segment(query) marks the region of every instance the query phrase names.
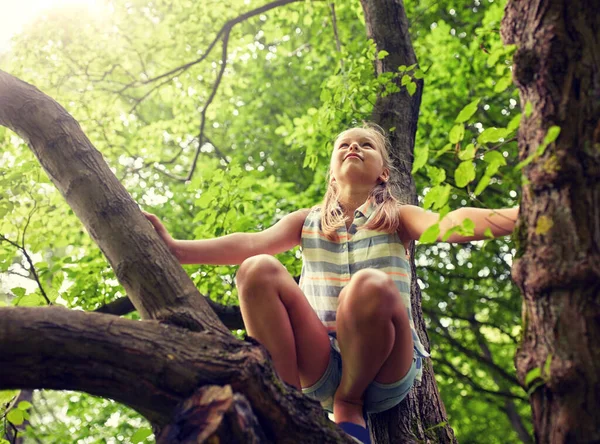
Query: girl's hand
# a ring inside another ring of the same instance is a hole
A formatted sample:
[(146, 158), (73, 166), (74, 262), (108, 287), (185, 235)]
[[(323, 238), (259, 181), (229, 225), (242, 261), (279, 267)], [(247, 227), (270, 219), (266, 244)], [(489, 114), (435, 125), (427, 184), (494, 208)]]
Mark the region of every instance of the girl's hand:
[(153, 226), (155, 230), (167, 246), (176, 257), (176, 250), (175, 246), (176, 240), (169, 234), (167, 230), (156, 215), (143, 211), (142, 212), (144, 215)]

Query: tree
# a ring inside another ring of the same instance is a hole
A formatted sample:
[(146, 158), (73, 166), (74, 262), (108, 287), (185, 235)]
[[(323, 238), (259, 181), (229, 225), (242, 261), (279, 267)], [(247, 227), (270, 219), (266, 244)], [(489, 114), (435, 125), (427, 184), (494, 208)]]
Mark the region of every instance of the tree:
[(542, 1), (527, 3), (513, 1), (508, 4), (502, 28), (504, 40), (519, 47), (514, 57), (514, 78), (519, 88), (521, 103), (526, 112), (519, 136), (519, 150), (525, 174), (522, 211), (518, 236), (520, 256), (513, 269), (513, 275), (524, 296), (524, 340), (516, 356), (518, 375), (530, 392), (536, 440), (540, 442), (594, 442), (600, 439), (599, 403), (596, 386), (600, 353), (594, 341), (598, 334), (598, 303), (600, 296), (598, 260), (599, 193), (598, 168), (600, 157), (600, 104), (598, 93), (600, 70), (597, 61), (597, 43), (600, 36), (600, 19), (597, 13), (597, 1), (557, 2)]
[[(405, 52), (402, 56), (406, 59), (402, 59), (395, 53), (396, 45), (376, 40), (375, 45), (369, 46), (355, 39), (356, 33), (365, 33), (355, 19), (351, 19), (354, 12), (351, 6), (339, 5), (331, 12), (332, 23), (337, 13), (338, 21), (337, 29), (343, 50), (344, 46), (349, 50), (340, 52), (339, 58), (332, 58), (332, 64), (337, 64), (340, 58), (345, 65), (343, 71), (328, 78), (324, 76), (328, 84), (321, 93), (325, 104), (314, 109), (307, 108), (312, 105), (306, 102), (301, 102), (300, 98), (312, 96), (307, 91), (294, 91), (291, 85), (285, 92), (278, 90), (270, 94), (275, 99), (270, 102), (259, 95), (260, 100), (254, 100), (263, 102), (261, 106), (271, 110), (272, 115), (278, 115), (283, 107), (280, 105), (285, 103), (294, 103), (296, 107), (298, 104), (309, 112), (302, 119), (300, 124), (291, 124), (291, 118), (289, 126), (284, 119), (278, 130), (278, 138), (285, 138), (288, 148), (280, 151), (274, 149), (268, 156), (274, 160), (271, 167), (267, 162), (259, 163), (259, 167), (264, 167), (265, 170), (285, 177), (285, 172), (275, 171), (285, 164), (282, 160), (292, 155), (301, 160), (304, 156), (303, 153), (299, 153), (295, 147), (308, 150), (306, 158), (312, 162), (312, 157), (323, 159), (327, 154), (310, 152), (311, 146), (320, 146), (338, 129), (339, 125), (349, 125), (354, 117), (367, 118), (371, 115), (372, 105), (369, 105), (369, 100), (375, 100), (382, 86), (384, 90), (393, 93), (380, 99), (386, 99), (391, 102), (401, 96), (413, 102), (413, 106), (397, 109), (411, 109), (409, 118), (405, 120), (397, 119), (410, 128), (406, 131), (398, 124), (395, 134), (405, 135), (413, 133), (416, 125), (416, 111), (420, 95), (420, 83), (418, 77), (424, 73), (408, 69), (404, 73), (410, 78), (414, 72), (416, 75), (409, 85), (414, 85), (416, 94), (413, 96), (407, 95), (405, 90), (402, 90), (405, 84), (398, 85), (396, 90), (389, 80), (390, 67), (395, 71), (398, 64), (402, 64), (402, 60), (407, 60), (405, 67), (413, 63), (408, 63), (410, 55)], [(131, 167), (116, 161), (110, 163), (118, 173), (131, 184), (130, 177), (144, 172), (137, 166), (137, 161), (143, 159), (143, 164), (140, 165), (148, 170), (154, 167), (162, 175), (182, 176), (189, 172), (188, 167), (194, 160), (202, 145), (194, 141), (187, 150), (184, 143), (164, 142), (163, 151), (158, 159), (175, 158), (175, 164), (162, 160), (158, 166), (153, 166), (153, 158), (156, 159), (156, 156), (150, 155), (149, 160), (143, 144), (149, 138), (154, 141), (154, 145), (158, 139), (160, 146), (164, 136), (160, 132), (167, 130), (172, 140), (178, 130), (173, 131), (173, 127), (169, 128), (164, 122), (169, 122), (169, 118), (174, 123), (183, 119), (178, 116), (184, 116), (187, 125), (189, 123), (189, 129), (186, 128), (183, 132), (192, 133), (196, 130), (192, 128), (196, 125), (197, 112), (189, 102), (190, 100), (177, 93), (187, 87), (171, 86), (165, 83), (161, 88), (153, 89), (152, 83), (145, 90), (141, 84), (124, 90), (121, 95), (126, 114), (127, 108), (134, 107), (132, 114), (138, 119), (127, 118), (127, 128), (115, 124), (116, 130), (108, 130), (107, 121), (110, 121), (109, 113), (105, 111), (102, 115), (95, 108), (83, 113), (83, 123), (86, 126), (86, 132), (93, 135), (93, 139), (96, 143), (102, 143), (102, 152), (106, 157), (114, 154), (115, 160), (120, 154), (120, 150), (127, 149), (127, 158), (131, 159)], [(228, 168), (226, 175), (215, 173), (213, 181), (203, 172), (201, 180), (194, 178), (195, 186), (204, 188), (201, 198), (188, 197), (190, 194), (182, 191), (183, 186), (171, 181), (167, 187), (176, 195), (172, 200), (175, 213), (166, 213), (175, 224), (175, 229), (180, 231), (185, 236), (196, 235), (196, 236), (222, 234), (228, 230), (242, 230), (256, 227), (249, 224), (247, 217), (245, 221), (239, 217), (239, 203), (227, 197), (232, 190), (226, 188), (236, 189), (238, 184), (247, 184), (247, 181), (243, 181), (239, 173), (232, 174), (236, 168), (236, 159), (241, 159), (240, 166), (249, 164), (255, 167), (258, 162), (249, 162), (250, 156), (256, 159), (261, 158), (257, 146), (273, 145), (277, 142), (268, 138), (269, 136), (260, 132), (260, 127), (254, 130), (251, 120), (229, 122), (223, 110), (227, 109), (227, 96), (232, 95), (225, 90), (223, 99), (219, 106), (214, 106), (224, 88), (220, 88), (212, 107), (209, 108), (206, 114), (211, 121), (220, 122), (222, 127), (228, 128), (222, 132), (214, 129), (205, 131), (216, 149), (211, 156), (199, 153), (206, 167), (203, 171), (213, 168), (217, 173), (221, 173), (220, 166), (229, 162), (234, 166)], [(127, 72), (135, 72), (137, 69), (134, 62), (120, 54), (107, 54), (108, 62), (100, 58), (98, 63), (98, 55), (91, 52), (67, 52), (59, 58), (69, 59), (78, 65), (70, 72), (57, 66), (56, 78), (59, 79), (64, 76), (68, 78), (73, 90), (80, 89), (81, 101), (86, 102), (85, 96), (91, 104), (96, 99), (100, 88), (110, 88), (115, 95), (115, 89), (121, 89), (121, 85), (126, 85), (132, 82)], [(99, 281), (104, 280), (93, 275), (76, 280), (78, 288), (81, 289), (79, 300), (85, 301), (88, 307), (94, 308), (94, 304), (102, 304), (102, 299), (95, 295), (104, 295), (105, 300), (108, 293), (112, 297), (118, 293), (118, 288), (106, 290), (106, 286), (99, 287), (103, 289), (99, 292), (95, 288), (98, 288)], [(160, 47), (156, 49), (156, 46), (151, 49), (152, 41), (149, 39), (145, 48), (135, 47), (127, 43), (126, 39), (120, 40), (118, 45), (116, 42), (110, 42), (105, 45), (112, 48), (122, 47), (135, 54), (137, 52), (142, 54), (140, 66), (145, 65), (143, 69), (139, 68), (143, 74), (158, 74), (165, 71), (157, 70), (158, 65), (156, 56), (150, 59), (146, 54), (160, 53)], [(233, 276), (232, 272), (223, 268), (214, 270), (203, 266), (200, 272), (194, 272), (192, 276), (201, 289), (209, 286), (212, 297), (216, 293), (219, 294), (219, 283), (222, 288), (220, 276)], [(441, 135), (446, 140), (447, 133), (444, 134), (443, 125), (436, 121), (440, 118), (432, 116), (429, 109), (422, 110), (421, 128), (427, 128), (426, 133)], [(411, 168), (401, 163), (412, 157), (411, 153), (413, 141), (395, 141), (395, 145), (407, 151), (397, 156), (404, 171), (405, 184), (410, 187), (410, 174)], [(266, 64), (265, 66), (258, 64), (259, 69), (265, 72), (262, 74), (262, 84), (272, 81), (275, 78), (281, 83), (281, 71), (289, 75), (290, 70), (280, 70), (279, 66), (284, 66), (284, 64)], [(318, 165), (316, 174), (305, 173), (311, 170), (304, 170), (301, 176), (297, 174), (297, 168), (294, 171), (295, 190), (304, 190), (310, 184), (313, 176), (316, 178), (320, 172)], [(199, 213), (197, 209), (192, 215), (196, 215), (196, 220), (206, 221), (193, 230), (190, 228), (191, 217), (186, 215), (189, 219), (187, 225), (178, 222), (182, 215), (186, 213), (196, 199), (196, 208), (201, 208)], [(417, 153), (419, 168), (413, 168), (418, 180), (421, 175), (421, 184), (436, 170), (427, 166), (427, 175), (422, 173), (426, 170), (421, 166), (422, 148), (425, 145), (422, 140)], [(413, 10), (413, 17), (425, 18), (430, 11), (433, 17), (439, 14), (451, 21), (452, 18), (441, 5), (439, 9), (430, 9), (423, 7), (423, 10)], [(238, 78), (243, 78), (248, 69), (237, 59), (234, 58), (223, 73), (223, 78), (226, 79), (229, 70), (233, 70)], [(199, 71), (198, 68), (194, 73), (193, 69), (177, 73), (176, 82), (186, 82), (186, 78), (196, 89), (199, 82), (196, 79)], [(324, 65), (317, 57), (310, 54), (318, 53), (319, 49), (312, 39), (311, 51), (308, 52), (308, 60), (302, 63), (319, 67), (314, 71), (322, 71)], [(94, 267), (88, 267), (90, 270), (97, 270), (97, 275), (110, 277), (110, 271), (104, 269), (99, 255), (86, 263)], [(168, 15), (161, 15), (160, 11), (150, 11), (149, 14), (160, 18), (167, 29), (175, 27), (175, 23), (186, 23), (178, 18), (170, 19)], [(85, 42), (85, 39), (69, 39), (62, 29), (53, 30), (65, 46), (70, 41), (70, 48), (77, 45), (83, 46), (81, 42)], [(318, 191), (319, 182), (315, 180), (315, 185), (309, 187), (301, 198), (304, 202), (313, 202), (316, 196), (321, 193)], [(239, 29), (243, 29), (243, 33), (256, 33), (257, 30), (251, 23), (244, 22), (231, 30), (231, 40), (235, 37)], [(290, 202), (289, 194), (284, 194), (282, 191), (277, 196), (278, 207), (284, 211), (294, 206)], [(58, 261), (53, 257), (54, 264), (49, 261), (45, 270), (43, 266), (41, 274), (53, 276), (52, 286), (55, 287), (54, 279), (59, 274), (53, 270)], [(270, 35), (267, 28), (264, 29), (265, 36), (256, 38), (256, 44), (261, 44), (267, 47), (269, 42), (277, 40), (272, 31)], [(304, 18), (305, 25), (303, 27), (318, 36), (321, 29), (315, 25), (320, 19), (312, 19), (312, 24)], [(260, 204), (264, 205), (263, 213), (269, 214), (276, 207), (271, 206), (270, 209), (266, 206), (274, 201), (269, 199), (268, 195), (261, 194)], [(435, 71), (441, 64), (439, 57), (435, 59), (435, 64), (431, 68), (431, 81), (428, 80), (430, 86), (433, 83), (435, 85)], [(374, 78), (370, 62), (371, 59), (377, 59), (380, 70), (378, 78)], [(326, 122), (325, 127), (311, 135), (308, 130), (315, 122)], [(448, 310), (443, 310), (443, 322), (450, 314), (457, 324), (463, 321), (453, 316), (461, 316), (460, 312), (449, 313)], [(430, 65), (432, 61), (427, 52), (422, 51), (421, 59), (424, 66)], [(259, 215), (259, 224), (270, 224), (272, 215), (266, 218), (257, 211), (253, 215)], [(282, 257), (284, 263), (290, 267), (292, 272), (295, 266), (291, 256)], [(242, 96), (244, 102), (253, 104), (252, 98), (248, 97), (248, 93), (235, 93), (232, 96)], [(492, 396), (512, 395), (505, 392), (499, 395), (492, 390), (487, 382), (483, 386), (485, 388), (487, 386), (487, 393)], [(213, 73), (218, 75), (221, 72), (219, 61), (221, 54), (215, 54), (216, 68)], [(300, 17), (319, 17), (314, 11), (303, 10)], [(239, 151), (228, 150), (225, 148), (231, 145), (243, 148), (242, 150), (247, 157), (241, 157)], [(297, 18), (288, 18), (281, 15), (281, 23), (297, 23)], [(127, 25), (128, 39), (135, 39), (134, 27)], [(459, 109), (462, 105), (456, 105), (457, 102), (446, 101), (448, 108)], [(238, 217), (230, 217), (232, 209), (228, 202), (235, 204)], [(380, 122), (389, 129), (394, 125), (387, 123), (385, 115), (382, 115)], [(426, 429), (444, 422), (442, 420), (430, 422), (429, 425), (420, 427)], [(212, 85), (208, 83), (204, 97), (209, 99)], [(461, 386), (462, 382), (456, 383), (448, 377), (449, 387)], [(444, 165), (437, 164), (453, 171), (452, 162), (445, 162)], [(398, 7), (396, 2), (386, 2), (386, 8)], [(432, 139), (426, 141), (433, 147), (441, 142)], [(428, 293), (435, 282), (435, 279), (428, 279)], [(210, 14), (214, 13), (214, 17), (220, 17), (216, 8), (208, 12), (210, 21)], [(415, 200), (414, 191), (405, 197), (406, 200)], [(245, 142), (242, 137), (233, 138), (232, 134), (243, 134), (247, 139)], [(439, 427), (433, 430), (435, 432), (446, 433), (445, 428)], [(383, 37), (396, 34), (396, 26), (394, 32), (381, 33)], [(283, 190), (287, 185), (279, 185), (281, 182), (277, 182), (279, 186), (270, 188)], [(110, 79), (112, 83), (97, 83), (101, 79)], [(177, 164), (186, 165), (183, 170), (176, 171)], [(295, 84), (300, 85), (305, 79), (295, 78)], [(388, 13), (393, 23), (397, 13)], [(102, 33), (97, 33), (94, 38), (102, 41)], [(188, 37), (187, 41), (197, 41), (198, 36)], [(437, 91), (449, 91), (447, 86), (442, 86)], [(258, 106), (253, 106), (250, 115), (257, 112)], [(367, 56), (367, 62), (360, 62), (359, 57)], [(385, 107), (386, 100), (378, 102), (378, 106)], [(333, 96), (329, 100), (323, 96), (327, 92)], [(198, 77), (210, 78), (204, 71), (200, 71), (203, 75)], [(134, 189), (134, 193), (141, 197), (144, 194)], [(319, 87), (316, 92), (313, 90), (313, 96), (318, 97)], [(181, 59), (172, 58), (179, 66)], [(209, 117), (213, 109), (217, 116)], [(327, 112), (333, 113), (333, 123), (330, 115), (328, 118)], [(323, 81), (322, 72), (317, 84)], [(485, 116), (480, 117), (487, 127)], [(173, 9), (177, 11), (177, 3), (173, 3)], [(172, 39), (172, 35), (165, 39), (163, 34), (163, 41)], [(427, 304), (427, 300), (431, 295), (423, 295)], [(226, 12), (226, 17), (231, 17), (231, 11)], [(144, 180), (149, 181), (149, 176), (144, 174)], [(302, 47), (302, 42), (296, 43), (296, 47)], [(214, 48), (220, 48), (220, 43), (216, 40), (217, 44)], [(216, 209), (209, 212), (208, 205)], [(166, 65), (165, 60), (160, 60), (162, 66)], [(79, 237), (81, 243), (87, 242), (83, 238)], [(420, 402), (418, 397), (410, 402)], [(348, 105), (353, 102), (355, 106), (353, 109)], [(499, 367), (506, 367), (506, 360)], [(375, 32), (381, 23), (373, 27)], [(170, 115), (169, 108), (173, 107), (173, 113)], [(492, 324), (496, 323), (496, 319), (490, 319)], [(376, 14), (371, 16), (373, 20), (377, 19)], [(240, 193), (238, 198), (247, 198)], [(369, 5), (367, 2), (364, 3), (365, 10)], [(146, 37), (136, 39), (143, 42)], [(89, 89), (88, 85), (95, 85), (93, 89)], [(343, 97), (349, 90), (350, 96)], [(75, 289), (68, 293), (77, 294)], [(330, 8), (324, 4), (326, 12)], [(285, 102), (293, 97), (293, 102)], [(248, 207), (245, 207), (246, 215), (249, 211)], [(437, 334), (437, 326), (432, 332)], [(453, 42), (445, 41), (444, 44), (451, 44)], [(131, 16), (140, 21), (135, 14)], [(204, 99), (200, 99), (202, 104), (206, 103)], [(424, 44), (422, 40), (420, 43), (422, 49)], [(441, 109), (440, 105), (436, 105), (436, 109)], [(438, 162), (446, 159), (445, 155)], [(466, 378), (471, 383), (471, 376)], [(467, 336), (459, 338), (468, 340)], [(461, 197), (460, 189), (456, 190)], [(196, 28), (200, 27), (198, 24), (193, 25)], [(510, 325), (511, 318), (506, 321)], [(322, 29), (331, 29), (324, 26)], [(476, 307), (471, 307), (472, 310), (476, 310)], [(170, 49), (175, 55), (176, 51)], [(53, 59), (42, 58), (49, 61)], [(297, 70), (303, 65), (299, 64)], [(371, 7), (377, 6), (376, 2)], [(260, 80), (256, 84), (261, 85)], [(213, 291), (212, 283), (215, 283)], [(386, 75), (383, 71), (388, 70)], [(264, 181), (265, 175), (261, 176)], [(69, 100), (80, 100), (75, 98)], [(475, 353), (476, 360), (479, 359)], [(55, 69), (49, 66), (48, 69)], [(368, 92), (361, 92), (361, 89)], [(160, 35), (160, 30), (156, 32)], [(194, 112), (189, 112), (192, 108)], [(228, 84), (222, 83), (221, 86)], [(169, 22), (172, 26), (169, 28)], [(212, 56), (209, 56), (209, 62)], [(414, 102), (417, 102), (416, 108)], [(342, 109), (339, 109), (339, 103)], [(458, 308), (456, 304), (453, 307)], [(453, 335), (452, 329), (450, 335)], [(478, 316), (479, 321), (482, 319)]]

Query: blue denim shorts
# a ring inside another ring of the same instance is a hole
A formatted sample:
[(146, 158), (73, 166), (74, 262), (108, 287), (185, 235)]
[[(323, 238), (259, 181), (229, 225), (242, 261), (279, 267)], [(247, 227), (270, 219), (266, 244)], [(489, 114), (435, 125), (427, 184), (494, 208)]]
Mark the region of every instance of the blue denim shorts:
[[(365, 392), (364, 399), (364, 406), (367, 413), (378, 413), (389, 409), (397, 405), (405, 398), (412, 387), (419, 368), (422, 366), (421, 358), (415, 350), (413, 362), (407, 373), (403, 378), (396, 382), (388, 384), (382, 384), (374, 381), (370, 384)], [(342, 360), (338, 344), (334, 336), (330, 336), (331, 351), (329, 364), (324, 373), (318, 381), (310, 387), (302, 388), (304, 394), (320, 402), (324, 409), (330, 412), (333, 412), (333, 397), (341, 381), (342, 369)]]

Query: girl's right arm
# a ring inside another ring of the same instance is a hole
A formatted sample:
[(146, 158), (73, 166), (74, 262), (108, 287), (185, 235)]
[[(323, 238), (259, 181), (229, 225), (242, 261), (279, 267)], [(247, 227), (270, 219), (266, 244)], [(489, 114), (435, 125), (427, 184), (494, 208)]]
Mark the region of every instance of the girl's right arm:
[(157, 216), (144, 212), (144, 214), (152, 224), (167, 246), (179, 261), (184, 264), (239, 265), (247, 258), (260, 254), (274, 255), (288, 250), (301, 243), (301, 233), (304, 222), (310, 210), (302, 209), (287, 215), (271, 227), (263, 231), (255, 233), (235, 233), (216, 238), (203, 240), (175, 240), (168, 232)]

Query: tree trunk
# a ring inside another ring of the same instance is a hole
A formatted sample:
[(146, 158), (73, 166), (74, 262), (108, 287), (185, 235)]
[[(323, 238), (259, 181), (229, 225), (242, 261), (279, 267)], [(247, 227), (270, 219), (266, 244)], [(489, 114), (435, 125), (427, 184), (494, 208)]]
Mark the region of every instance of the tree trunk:
[[(430, 359), (425, 359), (422, 383), (410, 391), (406, 399), (393, 409), (371, 417), (372, 433), (377, 443), (395, 443), (422, 442), (451, 443), (456, 442), (452, 429), (448, 424), (446, 412), (438, 391)], [(395, 195), (404, 203), (417, 204), (416, 187), (411, 173), (419, 110), (423, 85), (422, 81), (417, 81), (417, 91), (411, 97), (403, 87), (401, 92), (378, 98), (373, 115), (373, 121), (387, 130), (396, 128), (390, 135), (392, 146), (392, 157), (398, 172), (391, 180)], [(377, 51), (384, 50), (390, 54), (381, 60), (376, 60), (375, 67), (377, 75), (387, 72), (397, 72), (397, 68), (401, 65), (409, 66), (417, 62), (410, 38), (407, 18), (402, 0), (361, 0), (367, 27), (367, 35), (376, 43)], [(411, 294), (413, 319), (422, 342), (428, 350), (429, 344), (421, 307), (421, 295), (414, 266), (414, 243), (410, 250), (412, 277)]]
[[(517, 44), (513, 67), (514, 79), (519, 89), (522, 108), (533, 110), (523, 118), (519, 134), (519, 155), (522, 160), (534, 155), (533, 162), (524, 169), (525, 178), (520, 218), (517, 230), (518, 258), (513, 267), (513, 277), (524, 296), (524, 339), (515, 359), (519, 380), (528, 382), (536, 441), (541, 443), (600, 442), (600, 309), (600, 17), (598, 0), (537, 0), (527, 2), (510, 0), (502, 26), (502, 36), (507, 44)], [(559, 137), (544, 150), (537, 150), (553, 125), (561, 128)]]

